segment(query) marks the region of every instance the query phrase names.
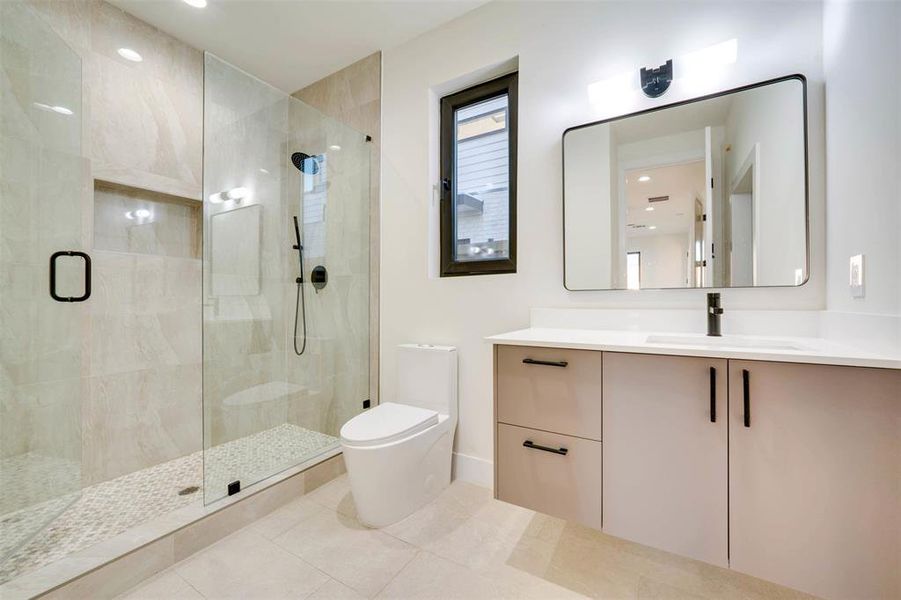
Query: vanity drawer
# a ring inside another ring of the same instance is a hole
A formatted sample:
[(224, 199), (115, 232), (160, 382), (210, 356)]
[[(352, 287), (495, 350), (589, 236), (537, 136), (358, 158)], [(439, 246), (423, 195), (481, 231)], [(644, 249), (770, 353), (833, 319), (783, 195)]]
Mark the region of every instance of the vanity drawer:
[(594, 351), (515, 346), (497, 346), (496, 369), (497, 412), (496, 419), (500, 422), (597, 440), (601, 440), (602, 424), (602, 353)]
[(498, 423), (497, 427), (496, 466), (497, 499), (565, 519), (575, 521), (596, 529), (601, 529), (602, 450), (600, 442)]

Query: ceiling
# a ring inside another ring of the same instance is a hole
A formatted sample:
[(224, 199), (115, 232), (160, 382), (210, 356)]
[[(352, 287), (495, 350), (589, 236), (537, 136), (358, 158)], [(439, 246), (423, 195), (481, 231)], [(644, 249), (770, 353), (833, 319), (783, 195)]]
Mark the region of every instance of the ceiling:
[[(627, 223), (646, 226), (643, 229), (629, 228), (628, 237), (682, 233), (689, 232), (694, 215), (695, 198), (704, 199), (705, 162), (701, 160), (684, 164), (626, 171), (626, 185)], [(669, 200), (662, 202), (648, 203), (648, 197), (669, 196)], [(640, 175), (646, 175), (651, 177), (650, 181), (644, 182), (637, 181)], [(654, 211), (645, 211), (648, 206), (653, 206)], [(654, 231), (648, 228), (655, 225)]]
[(195, 8), (180, 0), (108, 0), (113, 4), (196, 48), (210, 52), (286, 92), (292, 93), (376, 51), (396, 46), (457, 17), (484, 3), (484, 0), (421, 0), (415, 1), (339, 0), (209, 0), (206, 8)]

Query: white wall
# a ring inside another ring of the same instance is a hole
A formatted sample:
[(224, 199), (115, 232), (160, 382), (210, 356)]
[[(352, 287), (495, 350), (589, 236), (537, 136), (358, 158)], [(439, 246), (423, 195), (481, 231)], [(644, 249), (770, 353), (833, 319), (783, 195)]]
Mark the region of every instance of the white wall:
[[(723, 301), (726, 307), (822, 308), (824, 300), (821, 5), (813, 3), (614, 3), (490, 3), (435, 30), (383, 54), (382, 243), (381, 317), (382, 393), (390, 400), (396, 388), (395, 344), (411, 341), (454, 344), (460, 349), (460, 419), (456, 449), (461, 453), (490, 461), (493, 455), (491, 346), (482, 340), (485, 335), (527, 326), (531, 306), (655, 306), (704, 308), (703, 290), (568, 292), (563, 287), (561, 184), (561, 133), (570, 126), (695, 96), (700, 90), (677, 81), (663, 98), (651, 101), (637, 92), (613, 104), (591, 107), (586, 87), (593, 82), (733, 38), (739, 39), (738, 62), (711, 86), (719, 90), (799, 71), (810, 80), (812, 235), (814, 266), (811, 283), (799, 289), (726, 290)], [(439, 94), (454, 91), (447, 82), (466, 83), (470, 73), (497, 74), (490, 67), (506, 64), (519, 57), (518, 273), (509, 275), (444, 278), (433, 277), (436, 249), (437, 111)]]
[(628, 252), (640, 252), (641, 288), (677, 288), (686, 286), (686, 255), (689, 239), (687, 234), (670, 234), (668, 235), (642, 235), (630, 238), (626, 242)]
[[(828, 277), (827, 302), (829, 310), (899, 316), (901, 312), (901, 82), (901, 2), (828, 2), (824, 10), (824, 65), (828, 83), (826, 90), (828, 140), (827, 177), (827, 243)], [(848, 257), (859, 253), (866, 255), (866, 297), (852, 300), (848, 286)]]
[(799, 100), (803, 95), (801, 81), (792, 80), (735, 95), (726, 122), (725, 141), (732, 149), (726, 153), (726, 185), (731, 190), (747, 161), (754, 161), (755, 147), (759, 147), (759, 163), (753, 164), (755, 186), (759, 183), (759, 189), (753, 188), (757, 270), (756, 286), (793, 285), (796, 269), (805, 269), (805, 239), (803, 115), (803, 107)]

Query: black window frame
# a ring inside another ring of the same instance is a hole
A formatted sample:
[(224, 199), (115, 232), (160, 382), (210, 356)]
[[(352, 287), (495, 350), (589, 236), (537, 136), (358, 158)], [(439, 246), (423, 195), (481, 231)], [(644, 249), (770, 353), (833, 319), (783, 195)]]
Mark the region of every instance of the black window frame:
[[(440, 277), (476, 275), (516, 273), (516, 251), (517, 247), (516, 222), (518, 92), (518, 73), (514, 72), (474, 86), (444, 97), (440, 99), (440, 183), (441, 196), (440, 219)], [(506, 125), (508, 136), (508, 227), (509, 231), (508, 257), (490, 260), (456, 261), (456, 234), (455, 230), (456, 204), (455, 160), (456, 156), (456, 127), (454, 115), (459, 109), (504, 95), (508, 98)]]

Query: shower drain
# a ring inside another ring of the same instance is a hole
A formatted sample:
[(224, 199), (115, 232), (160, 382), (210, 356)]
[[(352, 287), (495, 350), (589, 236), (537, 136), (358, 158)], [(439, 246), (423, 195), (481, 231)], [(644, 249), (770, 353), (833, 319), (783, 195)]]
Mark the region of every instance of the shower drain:
[(180, 496), (184, 496), (189, 495), (195, 493), (200, 489), (199, 486), (189, 486), (179, 491), (178, 494)]

